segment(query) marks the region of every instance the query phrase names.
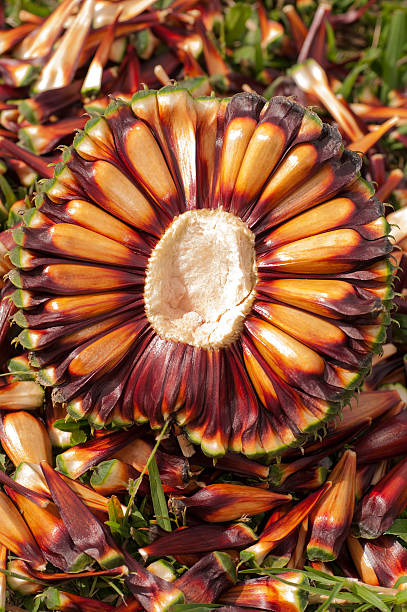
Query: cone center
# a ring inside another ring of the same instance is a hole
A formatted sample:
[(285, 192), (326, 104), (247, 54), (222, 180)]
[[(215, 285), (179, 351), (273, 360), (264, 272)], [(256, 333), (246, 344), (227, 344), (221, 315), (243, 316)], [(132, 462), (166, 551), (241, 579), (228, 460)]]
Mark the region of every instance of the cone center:
[(144, 294), (146, 316), (158, 335), (163, 338), (207, 349), (215, 349), (224, 347), (235, 341), (240, 335), (244, 319), (251, 309), (255, 296), (257, 273), (254, 235), (240, 218), (221, 209), (213, 210), (201, 209), (186, 212), (175, 218), (165, 232), (151, 254), (147, 267)]

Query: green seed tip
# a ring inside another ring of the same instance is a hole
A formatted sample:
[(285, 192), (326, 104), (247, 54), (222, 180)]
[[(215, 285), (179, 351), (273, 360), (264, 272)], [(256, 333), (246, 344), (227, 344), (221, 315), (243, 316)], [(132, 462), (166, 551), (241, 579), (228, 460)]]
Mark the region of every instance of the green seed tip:
[(56, 470), (62, 474), (63, 474), (69, 477), (72, 477), (65, 463), (65, 460), (62, 454), (56, 456)]
[(17, 308), (24, 308), (25, 304), (25, 300), (24, 297), (25, 291), (21, 289), (17, 289), (12, 293), (11, 298), (14, 304)]
[(156, 96), (157, 92), (156, 90), (146, 89), (141, 89), (133, 95), (131, 102), (132, 105), (134, 103), (141, 99), (151, 96)]
[(71, 564), (67, 570), (67, 572), (73, 573), (85, 571), (89, 566), (92, 562), (92, 559), (85, 553), (80, 553), (76, 558), (74, 562)]
[(217, 551), (213, 553), (218, 560), (220, 566), (222, 566), (225, 571), (230, 577), (234, 584), (237, 580), (236, 568), (234, 563), (230, 555), (224, 552)]
[(104, 461), (97, 465), (92, 473), (90, 481), (91, 486), (99, 486), (104, 484), (117, 460), (115, 459)]
[(13, 230), (12, 234), (15, 241), (19, 246), (23, 246), (24, 244), (24, 232), (23, 228), (19, 227), (14, 230)]
[(36, 215), (38, 211), (37, 212), (37, 208), (31, 208), (24, 213), (24, 221), (26, 225), (26, 226), (30, 226), (30, 224), (33, 218), (35, 218)]
[(18, 131), (18, 135), (19, 141), (16, 143), (20, 146), (36, 154), (38, 153), (32, 140), (29, 133), (23, 128), (22, 128)]
[(104, 114), (106, 117), (112, 114), (113, 114), (122, 107), (130, 105), (123, 100), (119, 99), (115, 99), (110, 102), (106, 109)]
[(73, 145), (74, 149), (78, 149), (77, 148), (80, 144), (84, 138), (86, 134), (85, 131), (80, 131), (76, 133), (76, 134), (73, 141)]
[(84, 132), (87, 134), (101, 121), (102, 117), (98, 116), (97, 117), (93, 117), (87, 121), (84, 128)]
[(54, 385), (56, 381), (52, 379), (47, 375), (46, 370), (39, 370), (36, 374), (36, 378), (38, 383), (44, 386), (49, 387)]
[[(33, 349), (35, 348), (33, 345), (32, 340), (30, 336), (30, 330), (26, 329), (25, 329), (20, 332), (20, 333), (17, 338), (18, 342), (23, 346), (23, 348), (29, 349)], [(30, 358), (30, 362), (34, 365), (35, 365), (31, 359)]]
[(12, 269), (8, 274), (8, 278), (12, 283), (14, 286), (21, 289), (22, 287), (22, 281), (20, 272), (16, 269)]
[(59, 608), (61, 603), (60, 598), (60, 594), (58, 590), (54, 587), (50, 587), (44, 591), (43, 596), (44, 594), (46, 595), (45, 599), (46, 605), (49, 609), (57, 609)]
[(40, 119), (37, 115), (35, 111), (35, 106), (30, 99), (26, 99), (28, 100), (23, 100), (19, 102), (18, 106), (18, 110), (21, 115), (28, 121), (33, 124), (36, 124), (40, 123)]
[(241, 561), (246, 563), (250, 565), (251, 566), (258, 566), (258, 565), (255, 553), (251, 551), (247, 550), (244, 550), (240, 552), (240, 557)]
[(26, 328), (28, 327), (28, 323), (26, 318), (22, 311), (20, 309), (13, 317), (13, 322), (14, 322), (21, 327)]
[(269, 473), (269, 479), (270, 483), (276, 486), (280, 486), (282, 479), (282, 470), (279, 464), (275, 464), (270, 466)]
[(111, 569), (117, 567), (121, 565), (125, 562), (122, 554), (118, 551), (111, 549), (102, 557), (98, 559), (98, 562), (102, 568), (107, 569)]
[(338, 557), (331, 550), (323, 548), (319, 546), (308, 546), (306, 551), (307, 557), (310, 561), (317, 561), (328, 562), (333, 561)]

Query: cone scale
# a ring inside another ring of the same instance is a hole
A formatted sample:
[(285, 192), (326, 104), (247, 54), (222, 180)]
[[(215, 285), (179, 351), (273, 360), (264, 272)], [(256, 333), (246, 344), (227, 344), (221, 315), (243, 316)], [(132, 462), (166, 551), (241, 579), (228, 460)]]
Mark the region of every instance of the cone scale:
[[(224, 603), (233, 606), (232, 610), (241, 609), (254, 609), (259, 608), (279, 612), (302, 612), (307, 606), (307, 596), (301, 589), (296, 587), (296, 585), (303, 585), (308, 586), (308, 581), (307, 577), (299, 572), (280, 573), (275, 577), (265, 577), (250, 579), (243, 582), (233, 587), (221, 595), (220, 600)], [(279, 580), (280, 577), (290, 583), (289, 585)]]
[(243, 515), (252, 516), (271, 509), (286, 502), (291, 500), (291, 495), (285, 495), (276, 493), (256, 487), (220, 483), (211, 485), (200, 489), (197, 493), (189, 497), (179, 498), (176, 500), (181, 506), (190, 509), (202, 519), (208, 522), (224, 522), (236, 519)]
[(317, 506), (310, 516), (310, 537), (307, 547), (307, 558), (313, 561), (330, 561), (335, 560), (341, 549), (351, 525), (355, 501), (355, 489), (356, 455), (353, 451), (347, 449), (329, 476), (333, 485), (331, 489)]
[(238, 94), (229, 100), (196, 98), (178, 86), (136, 93), (130, 104), (113, 101), (103, 116), (89, 121), (38, 197), (36, 209), (27, 213), (24, 226), (13, 233), (17, 245), (10, 257), (19, 269), (10, 278), (18, 289), (15, 320), (24, 328), (18, 338), (29, 351), (41, 383), (54, 386), (53, 401), (65, 404), (73, 418), (87, 418), (97, 427), (148, 422), (155, 429), (172, 417), (208, 455), (221, 456), (229, 450), (253, 457), (280, 453), (285, 447), (298, 445), (336, 413), (360, 384), (384, 338), (393, 269), (387, 257), (391, 249), (382, 207), (367, 184), (359, 178), (360, 156), (343, 149), (338, 131), (322, 124), (317, 115), (281, 96), (266, 101), (255, 94)]

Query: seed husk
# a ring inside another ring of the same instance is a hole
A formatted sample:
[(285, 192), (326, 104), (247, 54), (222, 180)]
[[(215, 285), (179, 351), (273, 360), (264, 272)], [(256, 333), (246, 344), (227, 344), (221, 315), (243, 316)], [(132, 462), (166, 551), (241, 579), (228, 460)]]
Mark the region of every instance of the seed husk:
[(199, 525), (177, 529), (170, 534), (162, 536), (150, 544), (139, 549), (139, 553), (145, 558), (152, 556), (165, 555), (173, 555), (182, 554), (187, 551), (191, 553), (200, 552), (207, 552), (232, 548), (239, 548), (255, 541), (256, 537), (253, 531), (246, 525), (242, 523), (238, 523), (230, 525), (226, 528), (214, 525)]
[(43, 556), (27, 525), (16, 507), (4, 493), (0, 491), (0, 513), (1, 517), (0, 528), (0, 543), (21, 558), (32, 564), (35, 569), (45, 569), (45, 561)]
[(275, 493), (256, 487), (250, 487), (225, 483), (210, 485), (202, 489), (190, 497), (178, 498), (178, 501), (182, 503), (186, 508), (191, 508), (195, 514), (204, 520), (210, 522), (223, 522), (237, 519), (244, 514), (252, 516), (271, 509), (290, 500), (292, 496)]
[(230, 556), (222, 552), (213, 552), (205, 556), (188, 570), (179, 578), (174, 583), (184, 594), (186, 602), (191, 603), (212, 603), (216, 601), (221, 593), (236, 582), (236, 572), (234, 564)]
[(302, 612), (306, 608), (308, 601), (308, 596), (306, 592), (294, 586), (288, 585), (278, 579), (279, 577), (293, 584), (304, 585), (308, 585), (308, 580), (306, 576), (299, 572), (283, 572), (275, 577), (264, 577), (247, 580), (233, 587), (221, 595), (220, 599), (223, 603), (239, 606), (240, 603), (245, 608), (255, 608), (260, 607), (266, 610), (273, 610), (277, 612)]
[(42, 461), (41, 466), (54, 502), (58, 509), (64, 524), (75, 546), (82, 552), (97, 560), (102, 567), (107, 569), (123, 564), (123, 555), (101, 523), (87, 508), (79, 498), (57, 473), (47, 464)]
[(310, 536), (307, 546), (307, 557), (312, 560), (325, 561), (333, 561), (337, 556), (347, 536), (352, 521), (355, 499), (356, 453), (347, 449), (329, 476), (332, 486), (310, 514)]
[[(47, 431), (42, 423), (30, 413), (23, 411), (11, 412), (2, 417), (0, 425), (0, 437), (1, 443), (7, 455), (16, 467), (23, 462), (38, 464), (42, 461), (52, 462), (52, 452), (51, 443)], [(28, 383), (19, 383), (22, 384), (30, 384)]]
[(372, 539), (377, 538), (386, 531), (397, 517), (407, 505), (407, 493), (405, 485), (405, 480), (407, 476), (407, 458), (404, 458), (389, 471), (367, 492), (359, 503), (355, 513), (354, 527), (355, 533), (362, 537)]

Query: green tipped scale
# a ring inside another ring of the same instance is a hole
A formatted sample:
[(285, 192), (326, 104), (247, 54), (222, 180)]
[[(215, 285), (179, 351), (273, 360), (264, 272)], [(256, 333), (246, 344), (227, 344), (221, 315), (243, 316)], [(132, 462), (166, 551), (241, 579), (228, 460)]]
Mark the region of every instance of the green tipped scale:
[(40, 583), (36, 583), (33, 579), (24, 561), (18, 559), (10, 560), (7, 565), (7, 570), (13, 574), (7, 575), (7, 586), (13, 591), (24, 596), (34, 595), (42, 591), (43, 587)]
[(70, 487), (46, 462), (42, 462), (41, 467), (53, 500), (58, 509), (67, 532), (78, 550), (87, 554), (98, 562), (102, 568), (110, 569), (123, 564), (123, 554), (98, 519), (93, 515)]
[(275, 576), (256, 578), (243, 581), (230, 589), (221, 595), (220, 600), (223, 603), (235, 606), (243, 606), (243, 608), (260, 608), (264, 610), (272, 610), (276, 612), (302, 612), (306, 609), (308, 602), (308, 595), (305, 589), (301, 589), (301, 585), (307, 587), (309, 584), (307, 576), (304, 573), (292, 571), (293, 572), (283, 572)]
[(29, 462), (34, 464), (38, 464), (42, 461), (52, 462), (52, 453), (51, 442), (47, 431), (41, 421), (28, 412), (21, 410), (17, 410), (2, 415), (0, 419), (0, 438), (1, 444), (8, 457), (17, 468), (22, 462)]
[(211, 603), (216, 602), (220, 594), (229, 587), (236, 583), (237, 578), (236, 573), (236, 569), (232, 559), (229, 555), (223, 552), (214, 552), (206, 555), (189, 569), (179, 578), (174, 583), (184, 594), (186, 602), (191, 603)]
[(171, 555), (184, 554), (186, 550), (193, 553), (198, 552), (210, 552), (218, 550), (223, 550), (235, 548), (239, 548), (255, 541), (256, 537), (252, 529), (243, 523), (237, 523), (224, 527), (213, 525), (197, 525), (179, 529), (163, 536), (151, 543), (139, 549), (139, 553), (145, 558), (166, 555)]
[(35, 382), (31, 380), (19, 380), (17, 381), (8, 383), (0, 388), (0, 409), (5, 410), (33, 410), (42, 406), (44, 396), (43, 389)]
[[(103, 461), (96, 466), (92, 474), (90, 482), (91, 485), (94, 490), (104, 495), (111, 495), (126, 491), (129, 485), (130, 479), (136, 480), (140, 474), (129, 465), (117, 459), (112, 459), (105, 461)], [(143, 488), (143, 482), (141, 488), (142, 492), (147, 491), (147, 487)]]
[(40, 549), (23, 518), (17, 508), (3, 492), (0, 492), (0, 544), (1, 544), (22, 559), (28, 561), (35, 569), (44, 569), (47, 564)]
[(57, 456), (56, 461), (57, 466), (60, 472), (73, 479), (78, 478), (90, 468), (104, 460), (119, 452), (119, 450), (134, 438), (136, 433), (134, 429), (125, 431), (108, 433), (105, 435), (71, 447)]
[(54, 587), (49, 587), (46, 591), (45, 596), (46, 594), (45, 600), (46, 604), (49, 609), (67, 610), (68, 611), (80, 609), (89, 612), (113, 612), (115, 607), (105, 602), (98, 600), (81, 596), (60, 590)]
[(331, 488), (313, 510), (310, 515), (310, 536), (307, 546), (307, 558), (313, 561), (332, 561), (336, 559), (346, 539), (352, 520), (355, 503), (356, 454), (350, 450), (346, 450), (329, 476), (332, 486)]
[(77, 572), (85, 569), (92, 560), (89, 556), (76, 549), (55, 506), (50, 502), (46, 508), (42, 508), (28, 499), (12, 490), (7, 488), (7, 492), (22, 513), (42, 552), (45, 558), (56, 567), (68, 572)]
[(257, 487), (251, 487), (242, 485), (223, 483), (209, 485), (202, 488), (191, 496), (182, 498), (176, 498), (178, 503), (205, 521), (210, 522), (224, 522), (238, 519), (244, 515), (253, 516), (269, 510), (291, 500), (291, 495), (285, 495), (277, 493)]
[(395, 465), (372, 487), (368, 490), (359, 502), (354, 519), (354, 530), (357, 535), (368, 539), (373, 539), (378, 537), (387, 531), (395, 520), (407, 506), (407, 493), (405, 484), (407, 476), (407, 458), (405, 456)]

